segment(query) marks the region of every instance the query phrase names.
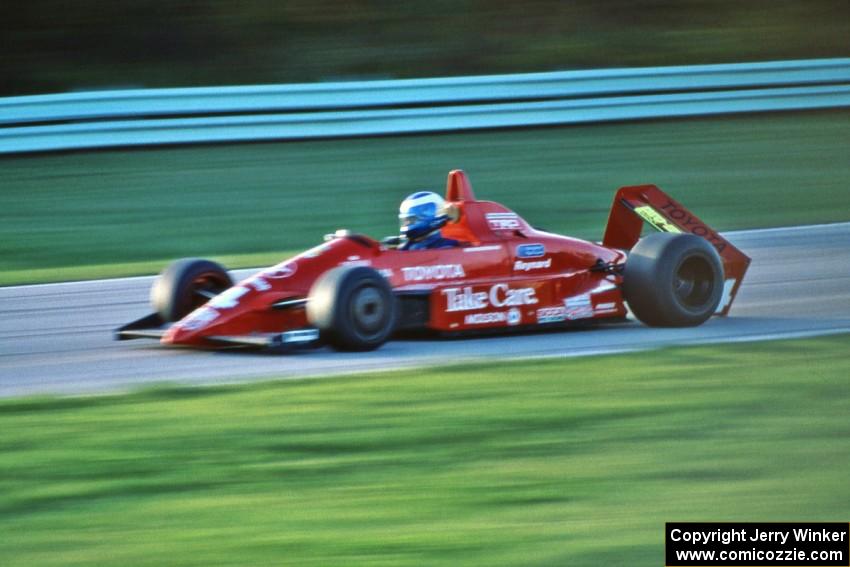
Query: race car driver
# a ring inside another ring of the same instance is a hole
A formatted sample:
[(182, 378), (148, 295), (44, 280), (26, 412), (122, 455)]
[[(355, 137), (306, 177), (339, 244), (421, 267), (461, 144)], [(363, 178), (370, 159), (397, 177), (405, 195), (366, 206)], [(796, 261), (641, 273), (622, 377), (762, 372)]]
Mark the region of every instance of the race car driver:
[(440, 230), (449, 220), (448, 207), (444, 199), (435, 193), (426, 191), (420, 191), (410, 195), (401, 203), (399, 211), (400, 232), (399, 245), (399, 250), (418, 250), (448, 248), (459, 246), (459, 241), (442, 237)]

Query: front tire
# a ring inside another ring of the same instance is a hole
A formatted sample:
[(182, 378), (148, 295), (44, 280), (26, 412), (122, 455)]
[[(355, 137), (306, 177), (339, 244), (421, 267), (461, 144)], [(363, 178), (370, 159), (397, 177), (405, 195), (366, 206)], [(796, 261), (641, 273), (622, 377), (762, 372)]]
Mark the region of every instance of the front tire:
[(373, 269), (366, 267), (349, 267), (343, 266), (328, 271), (315, 282), (309, 293), (306, 310), (308, 321), (317, 328), (331, 345), (340, 350), (355, 351), (375, 350), (387, 341), (395, 329), (397, 312), (396, 302), (389, 284), (386, 279)]
[(157, 277), (151, 289), (151, 303), (154, 309), (165, 322), (173, 322), (181, 319), (220, 293), (233, 286), (233, 281), (225, 269), (217, 263), (208, 260), (194, 259), (183, 259), (172, 263)]
[(643, 238), (630, 252), (625, 266), (623, 288), (625, 298), (634, 315), (641, 321), (649, 326), (674, 327), (696, 326), (703, 323), (715, 313), (722, 295), (724, 274), (721, 260), (715, 248), (703, 238), (690, 234), (656, 233)]

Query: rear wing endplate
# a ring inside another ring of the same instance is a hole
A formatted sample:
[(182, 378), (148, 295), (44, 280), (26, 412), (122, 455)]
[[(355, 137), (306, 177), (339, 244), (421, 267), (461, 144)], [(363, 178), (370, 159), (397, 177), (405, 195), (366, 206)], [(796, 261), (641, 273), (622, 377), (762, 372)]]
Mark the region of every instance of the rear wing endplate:
[(704, 238), (716, 248), (722, 260), (725, 274), (724, 291), (717, 313), (719, 315), (727, 315), (750, 263), (750, 258), (702, 221), (695, 215), (656, 186), (652, 185), (621, 187), (615, 195), (603, 240), (603, 245), (614, 248), (629, 250), (639, 241), (644, 221), (657, 230), (664, 232), (690, 233)]

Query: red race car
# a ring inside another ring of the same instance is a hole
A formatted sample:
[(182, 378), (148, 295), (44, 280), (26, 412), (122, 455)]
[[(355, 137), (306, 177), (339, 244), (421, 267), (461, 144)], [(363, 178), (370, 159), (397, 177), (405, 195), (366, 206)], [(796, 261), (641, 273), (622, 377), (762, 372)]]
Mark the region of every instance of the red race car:
[[(164, 344), (203, 347), (237, 346), (285, 348), (325, 343), (342, 350), (370, 350), (379, 347), (397, 331), (421, 329), (450, 334), (488, 330), (523, 330), (592, 321), (626, 320), (627, 307), (644, 324), (669, 327), (699, 325), (713, 315), (727, 315), (751, 260), (681, 205), (653, 185), (623, 187), (616, 194), (601, 245), (536, 229), (515, 213), (498, 203), (476, 200), (464, 171), (456, 170), (449, 173), (446, 195), (448, 215), (440, 235), (458, 244), (449, 248), (408, 250), (398, 246), (397, 238), (380, 241), (343, 230), (327, 236), (324, 243), (235, 284), (220, 265), (204, 260), (179, 260), (163, 271), (153, 285), (151, 296), (155, 313), (117, 329), (116, 339), (157, 338)], [(640, 239), (644, 222), (659, 231)]]

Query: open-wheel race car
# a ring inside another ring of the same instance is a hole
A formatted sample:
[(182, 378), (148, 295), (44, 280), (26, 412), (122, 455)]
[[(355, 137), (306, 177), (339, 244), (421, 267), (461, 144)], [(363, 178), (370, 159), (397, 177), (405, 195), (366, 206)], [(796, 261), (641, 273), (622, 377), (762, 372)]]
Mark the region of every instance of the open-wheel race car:
[[(398, 331), (425, 330), (449, 334), (495, 330), (522, 330), (590, 322), (626, 320), (628, 310), (646, 325), (671, 327), (700, 325), (713, 315), (727, 315), (750, 262), (749, 258), (680, 204), (653, 185), (625, 187), (617, 190), (601, 245), (532, 228), (522, 217), (498, 203), (476, 200), (465, 172), (458, 170), (449, 173), (446, 194), (449, 215), (441, 233), (459, 244), (442, 249), (404, 250), (394, 238), (382, 242), (343, 230), (327, 236), (323, 243), (234, 285), (227, 271), (213, 261), (182, 259), (165, 268), (150, 290), (154, 313), (117, 329), (117, 339), (156, 338), (164, 344), (203, 347), (269, 347), (282, 350), (301, 345), (328, 344), (340, 350), (370, 350), (379, 347)], [(657, 230), (641, 239), (644, 222)]]

